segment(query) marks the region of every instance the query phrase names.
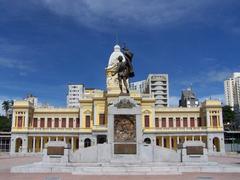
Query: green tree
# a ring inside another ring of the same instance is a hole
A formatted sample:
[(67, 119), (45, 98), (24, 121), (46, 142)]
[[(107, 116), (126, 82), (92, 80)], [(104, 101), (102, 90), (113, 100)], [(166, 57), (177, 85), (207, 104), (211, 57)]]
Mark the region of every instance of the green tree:
[(9, 132), (11, 131), (11, 120), (8, 118), (4, 116), (0, 116), (0, 131)]
[(3, 101), (2, 105), (2, 109), (5, 111), (5, 117), (6, 115), (9, 119), (9, 114), (8, 113), (9, 109), (11, 109), (13, 105), (13, 100), (6, 100), (8, 101)]
[(222, 111), (223, 109), (223, 123), (226, 124), (233, 124), (234, 123), (235, 115), (234, 111), (231, 109), (233, 107), (229, 106), (225, 105), (227, 106), (223, 106)]

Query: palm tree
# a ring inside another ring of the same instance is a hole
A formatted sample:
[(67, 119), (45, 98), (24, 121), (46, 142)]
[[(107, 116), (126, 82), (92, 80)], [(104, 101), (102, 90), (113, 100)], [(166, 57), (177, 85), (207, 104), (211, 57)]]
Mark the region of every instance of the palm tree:
[(9, 114), (8, 113), (9, 109), (11, 109), (13, 105), (13, 100), (6, 100), (8, 101), (3, 101), (2, 106), (2, 108), (5, 112), (5, 116), (7, 116), (8, 118)]

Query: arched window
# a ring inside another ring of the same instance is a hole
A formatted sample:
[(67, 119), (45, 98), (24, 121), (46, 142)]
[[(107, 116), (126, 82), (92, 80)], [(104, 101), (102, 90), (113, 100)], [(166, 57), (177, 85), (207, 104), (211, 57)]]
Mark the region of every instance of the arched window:
[(15, 148), (15, 152), (21, 152), (22, 150), (22, 139), (21, 138), (17, 138), (16, 141)]
[(87, 137), (84, 141), (84, 146), (85, 148), (91, 146), (91, 140), (88, 138)]
[(149, 144), (151, 144), (151, 139), (149, 138), (145, 138), (144, 141), (144, 143)]
[(220, 152), (220, 142), (219, 138), (215, 137), (214, 139), (213, 137), (213, 151), (216, 152)]

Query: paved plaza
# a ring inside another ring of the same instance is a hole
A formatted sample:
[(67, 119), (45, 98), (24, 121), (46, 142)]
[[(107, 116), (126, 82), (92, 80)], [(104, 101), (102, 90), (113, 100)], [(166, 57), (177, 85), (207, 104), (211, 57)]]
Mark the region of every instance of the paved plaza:
[[(30, 174), (24, 173), (10, 173), (10, 168), (14, 166), (27, 164), (35, 162), (41, 161), (41, 158), (37, 156), (13, 157), (6, 155), (0, 155), (0, 180), (33, 180), (31, 179), (38, 180), (73, 180), (77, 179), (86, 180), (111, 180), (118, 180), (123, 179), (128, 180), (146, 180), (144, 179), (153, 180), (157, 179), (159, 180), (163, 179), (164, 180), (183, 179), (181, 180), (196, 180), (223, 180), (228, 179), (235, 180), (239, 180), (240, 173), (184, 173), (181, 175), (170, 175), (147, 176), (141, 175), (135, 176), (137, 175), (123, 176), (88, 176), (90, 175), (85, 176), (68, 174), (52, 173), (34, 173)], [(230, 164), (236, 166), (240, 166), (240, 155), (225, 155), (227, 156), (215, 157), (210, 157), (209, 160), (217, 162), (220, 164)]]

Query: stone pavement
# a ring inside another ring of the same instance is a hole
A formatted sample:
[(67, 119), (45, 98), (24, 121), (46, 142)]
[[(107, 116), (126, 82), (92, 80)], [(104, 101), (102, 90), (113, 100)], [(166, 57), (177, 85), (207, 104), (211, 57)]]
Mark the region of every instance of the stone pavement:
[[(10, 168), (14, 166), (19, 165), (28, 164), (33, 162), (37, 162), (41, 160), (41, 158), (36, 156), (32, 157), (27, 156), (25, 157), (17, 157), (1, 156), (0, 154), (0, 180), (38, 180), (75, 180), (79, 179), (84, 180), (122, 180), (120, 179), (129, 180), (162, 180), (160, 179), (167, 180), (179, 179), (186, 180), (224, 180), (228, 179), (235, 180), (240, 180), (240, 173), (183, 173), (180, 175), (165, 175), (157, 176), (159, 175), (151, 176), (140, 175), (122, 176), (94, 176), (74, 175), (67, 173), (14, 173), (10, 173)], [(240, 160), (240, 155), (232, 155), (234, 156), (214, 157), (210, 157), (211, 162), (213, 160), (222, 163), (227, 163), (235, 166), (239, 166)]]

